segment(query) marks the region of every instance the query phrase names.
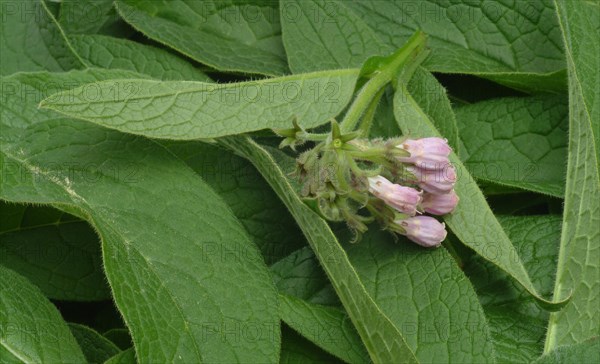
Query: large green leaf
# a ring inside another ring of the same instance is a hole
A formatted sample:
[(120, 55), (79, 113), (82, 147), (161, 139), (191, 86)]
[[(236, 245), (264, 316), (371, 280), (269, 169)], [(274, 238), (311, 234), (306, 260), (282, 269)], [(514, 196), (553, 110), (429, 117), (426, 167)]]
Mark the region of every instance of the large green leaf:
[[(480, 257), (474, 256), (467, 261), (464, 271), (475, 287), (488, 319), (498, 361), (504, 363), (529, 363), (542, 354), (549, 313), (539, 308), (529, 294), (516, 282), (491, 263)], [(521, 216), (499, 217), (500, 222), (512, 241), (536, 288), (544, 295), (550, 295), (553, 289), (561, 227), (561, 216), (545, 215), (547, 216)]]
[(358, 74), (358, 70), (336, 70), (239, 83), (221, 84), (176, 81), (126, 80), (106, 81), (84, 86), (54, 95), (42, 102), (42, 106), (72, 116), (125, 132), (166, 139), (194, 139), (219, 137), (270, 128), (290, 128), (294, 119), (303, 127), (310, 128), (326, 123), (343, 109), (351, 98)]
[[(225, 203), (188, 167), (164, 148), (149, 140), (129, 136), (75, 120), (52, 119), (50, 115), (41, 115), (42, 121), (15, 118), (2, 120), (3, 125), (1, 162), (2, 166), (1, 197), (6, 200), (24, 202), (51, 203), (79, 210), (94, 225), (102, 240), (104, 264), (116, 303), (131, 331), (138, 358), (145, 361), (275, 361), (278, 354), (278, 333), (277, 294), (261, 256)], [(262, 336), (229, 336), (224, 333), (232, 327), (247, 331), (243, 325), (262, 328)], [(81, 82), (80, 73), (68, 73), (74, 83)], [(36, 76), (47, 78), (53, 76), (43, 73)], [(22, 109), (31, 108), (31, 101)], [(153, 345), (158, 339), (163, 345)], [(22, 124), (17, 128), (8, 126)]]
[(429, 36), (432, 53), (425, 66), (432, 71), (455, 73), (494, 74), (499, 73), (510, 79), (514, 77), (524, 77), (518, 73), (540, 74), (539, 77), (565, 68), (559, 32), (557, 28), (552, 3), (548, 0), (531, 2), (497, 1), (466, 1), (442, 2), (431, 0), (417, 2), (404, 0), (386, 2), (350, 1), (343, 4), (348, 7), (373, 29), (383, 42), (397, 48), (401, 47), (416, 30), (421, 30)]
[(494, 362), (494, 353), (487, 322), (482, 308), (473, 289), (468, 280), (445, 249), (426, 250), (403, 238), (395, 244), (389, 233), (378, 231), (374, 225), (360, 242), (347, 247), (348, 256), (369, 293), (382, 310), (399, 329), (420, 362), (427, 363), (439, 362), (474, 363)]
[(600, 235), (600, 196), (599, 159), (600, 91), (598, 87), (600, 80), (600, 59), (598, 55), (600, 51), (600, 8), (597, 3), (582, 1), (561, 1), (556, 3), (558, 16), (565, 43), (569, 77), (569, 137), (567, 175), (561, 242), (554, 292), (555, 299), (560, 299), (572, 294), (572, 300), (568, 306), (558, 313), (551, 315), (544, 352), (548, 352), (559, 346), (579, 343), (593, 336), (597, 336), (600, 325)]
[(42, 70), (57, 71), (64, 71), (81, 67), (82, 63), (72, 52), (69, 45), (56, 21), (43, 0), (26, 0), (18, 2), (2, 2), (0, 9), (1, 22), (0, 27), (0, 75), (7, 75), (21, 71), (38, 71)]
[(277, 1), (253, 2), (238, 0), (208, 1), (180, 0), (168, 2), (133, 0), (116, 0), (119, 13), (129, 24), (149, 37), (172, 48), (189, 57), (219, 70), (274, 75), (280, 75), (287, 72), (287, 64), (281, 38)]
[(280, 316), (282, 320), (305, 337), (326, 351), (349, 363), (363, 363), (368, 361), (368, 355), (349, 317), (343, 310), (336, 307), (325, 306), (307, 302), (295, 297), (283, 294), (280, 294)]
[(291, 329), (284, 326), (282, 329), (282, 346), (281, 351), (280, 364), (332, 364), (343, 363), (342, 361), (320, 349), (315, 345), (301, 336)]
[(84, 355), (55, 306), (46, 299), (37, 287), (13, 271), (0, 265), (0, 362), (14, 363), (81, 363), (85, 361)]
[[(566, 302), (553, 304), (542, 297), (533, 285), (513, 245), (492, 212), (483, 194), (454, 151), (450, 156), (450, 161), (455, 167), (458, 178), (455, 188), (456, 192), (460, 198), (460, 202), (452, 214), (445, 216), (445, 221), (460, 240), (479, 254), (502, 269), (524, 286), (540, 303), (549, 309), (557, 309)], [(418, 105), (402, 83), (399, 81), (394, 100), (394, 110), (397, 121), (403, 133), (417, 138), (439, 136), (440, 134), (424, 111)]]
[(502, 184), (560, 197), (564, 196), (565, 171), (568, 118), (568, 107), (564, 96), (538, 96), (540, 97), (494, 99), (457, 108), (456, 113), (462, 145), (460, 156), (473, 177)]
[(90, 66), (99, 68), (128, 70), (144, 74), (157, 79), (166, 80), (185, 80), (210, 82), (210, 78), (187, 62), (180, 58), (164, 50), (124, 39), (100, 35), (76, 35), (69, 38), (73, 47), (84, 62)]
[(279, 196), (295, 218), (332, 283), (340, 299), (363, 341), (372, 360), (377, 363), (398, 362), (416, 362), (416, 358), (407, 345), (398, 329), (382, 311), (367, 292), (364, 286), (350, 262), (345, 252), (325, 221), (306, 205), (300, 199), (275, 161), (267, 151), (248, 138), (238, 137), (221, 140), (227, 146), (252, 162)]
[(88, 363), (103, 363), (121, 351), (117, 346), (94, 330), (84, 325), (73, 323), (69, 323), (68, 326), (83, 352), (86, 358)]
[(0, 202), (3, 219), (6, 213), (13, 213), (14, 220), (12, 224), (4, 222), (0, 234), (0, 264), (12, 269), (24, 276), (39, 287), (48, 298), (76, 301), (101, 300), (110, 298), (110, 292), (106, 283), (101, 260), (100, 243), (98, 237), (88, 224), (78, 219), (53, 209), (20, 205), (10, 205)]

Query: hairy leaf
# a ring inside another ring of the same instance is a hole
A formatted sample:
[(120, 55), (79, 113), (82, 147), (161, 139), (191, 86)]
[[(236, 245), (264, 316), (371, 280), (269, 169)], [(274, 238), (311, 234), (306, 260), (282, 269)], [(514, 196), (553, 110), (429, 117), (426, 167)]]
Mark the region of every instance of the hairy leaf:
[[(100, 82), (57, 94), (43, 101), (41, 106), (58, 111), (66, 115), (86, 120), (125, 132), (166, 139), (187, 139), (212, 138), (271, 128), (290, 128), (294, 119), (303, 127), (310, 128), (326, 123), (343, 109), (351, 98), (358, 70), (337, 70), (256, 81), (216, 85), (211, 83), (172, 81), (168, 82), (145, 80), (120, 80)], [(93, 88), (95, 97), (88, 94)]]
[(2, 20), (0, 27), (0, 75), (7, 75), (21, 71), (39, 71), (43, 70), (56, 71), (63, 71), (82, 67), (81, 61), (74, 55), (59, 26), (43, 0), (26, 0), (17, 2), (3, 2), (0, 6), (0, 16)]
[(0, 265), (0, 362), (38, 363), (43, 362), (81, 363), (85, 361), (84, 356), (75, 339), (57, 309), (45, 298), (40, 290), (26, 279), (13, 271)]
[(73, 323), (69, 323), (68, 326), (83, 352), (88, 363), (103, 363), (121, 351), (117, 346), (94, 330), (84, 325)]
[(153, 78), (164, 80), (182, 80), (211, 82), (210, 78), (187, 62), (180, 58), (164, 50), (124, 39), (100, 35), (76, 35), (69, 38), (73, 47), (85, 63), (92, 67), (127, 70), (147, 75)]
[(282, 43), (277, 2), (270, 1), (262, 2), (251, 2), (240, 0), (203, 1), (183, 0), (167, 2), (132, 0), (116, 0), (118, 10), (123, 19), (150, 38), (162, 43), (195, 60), (222, 71), (243, 72), (270, 75), (281, 75), (287, 72), (287, 64)]
[(569, 137), (567, 175), (563, 221), (563, 226), (554, 293), (555, 299), (561, 299), (572, 294), (572, 301), (561, 312), (551, 314), (545, 348), (546, 353), (560, 346), (579, 343), (593, 336), (597, 336), (600, 325), (600, 235), (600, 196), (599, 157), (600, 93), (598, 86), (600, 79), (600, 38), (596, 36), (600, 31), (600, 8), (597, 3), (585, 2), (560, 1), (556, 3), (558, 16), (565, 43), (569, 77)]

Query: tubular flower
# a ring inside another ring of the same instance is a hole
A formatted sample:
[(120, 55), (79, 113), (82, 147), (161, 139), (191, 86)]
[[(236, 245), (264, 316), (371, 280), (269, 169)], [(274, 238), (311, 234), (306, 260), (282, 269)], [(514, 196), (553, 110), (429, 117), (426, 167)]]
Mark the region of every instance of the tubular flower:
[(409, 239), (418, 244), (425, 247), (438, 247), (447, 235), (444, 224), (439, 222), (435, 218), (428, 216), (416, 216), (401, 220), (396, 220), (395, 223), (402, 227), (406, 232), (405, 234)]
[(452, 212), (459, 202), (459, 198), (454, 190), (452, 190), (446, 194), (441, 194), (425, 193), (423, 197), (421, 205), (424, 211), (431, 214), (438, 215), (443, 215)]
[(415, 139), (408, 139), (396, 146), (410, 153), (410, 157), (400, 157), (398, 158), (401, 162), (414, 164), (420, 168), (430, 170), (436, 170), (443, 169), (449, 162), (448, 156), (449, 156), (452, 150), (445, 139), (434, 137)]
[(417, 178), (414, 182), (418, 184), (418, 186), (427, 192), (435, 194), (446, 194), (451, 192), (457, 179), (455, 168), (450, 164), (446, 164), (445, 168), (436, 170), (429, 170), (414, 166), (408, 167), (407, 170), (413, 174)]
[(369, 185), (369, 192), (383, 201), (390, 206), (402, 213), (413, 216), (417, 213), (417, 206), (421, 200), (422, 192), (418, 191), (414, 188), (402, 186), (391, 182), (384, 177), (380, 176), (368, 177)]

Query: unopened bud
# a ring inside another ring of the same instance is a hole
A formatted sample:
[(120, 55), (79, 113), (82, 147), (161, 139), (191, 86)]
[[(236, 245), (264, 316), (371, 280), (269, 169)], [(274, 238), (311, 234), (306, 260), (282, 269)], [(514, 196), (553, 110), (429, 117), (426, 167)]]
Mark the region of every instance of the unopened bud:
[(418, 244), (425, 247), (438, 247), (447, 235), (444, 224), (429, 216), (415, 216), (407, 219), (394, 221), (395, 223), (401, 226), (405, 230), (405, 234), (409, 239)]
[(430, 138), (412, 139), (407, 139), (396, 147), (405, 150), (410, 153), (410, 157), (399, 157), (400, 162), (411, 163), (423, 169), (436, 170), (443, 168), (449, 163), (448, 157), (452, 150), (445, 139), (434, 137), (428, 137)]
[(375, 196), (382, 200), (387, 204), (402, 213), (413, 216), (417, 213), (417, 206), (421, 199), (421, 192), (409, 187), (402, 186), (391, 182), (384, 177), (380, 176), (369, 177), (369, 191)]
[(425, 212), (436, 215), (443, 215), (452, 212), (459, 202), (459, 198), (455, 191), (451, 190), (448, 194), (441, 194), (425, 193), (421, 205)]

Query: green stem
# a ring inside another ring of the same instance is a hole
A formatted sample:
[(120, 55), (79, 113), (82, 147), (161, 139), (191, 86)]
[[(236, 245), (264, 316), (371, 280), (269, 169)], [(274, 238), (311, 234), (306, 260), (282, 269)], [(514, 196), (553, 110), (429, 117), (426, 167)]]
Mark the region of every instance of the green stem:
[(358, 122), (365, 111), (383, 87), (392, 81), (398, 70), (402, 66), (409, 60), (413, 58), (423, 47), (425, 42), (425, 37), (424, 33), (417, 31), (399, 51), (394, 54), (389, 64), (382, 68), (377, 75), (370, 79), (361, 89), (346, 114), (340, 126), (342, 132), (349, 132), (354, 130)]
[(365, 112), (361, 122), (359, 126), (359, 130), (362, 136), (368, 137), (369, 131), (371, 127), (378, 105), (382, 95), (385, 90), (385, 87), (382, 87), (372, 100), (369, 106)]

